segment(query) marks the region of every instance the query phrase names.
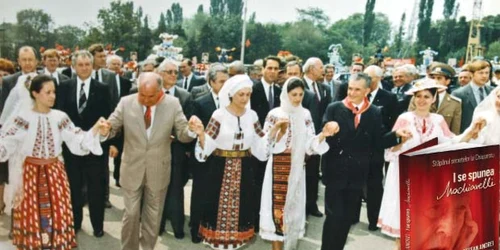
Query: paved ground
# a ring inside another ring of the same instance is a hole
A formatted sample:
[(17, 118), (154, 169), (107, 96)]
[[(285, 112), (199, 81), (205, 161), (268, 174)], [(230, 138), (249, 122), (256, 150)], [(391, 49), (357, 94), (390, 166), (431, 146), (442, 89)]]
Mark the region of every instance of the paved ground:
[[(93, 237), (87, 208), (84, 209), (84, 220), (81, 231), (77, 234), (77, 240), (80, 250), (92, 250), (97, 249), (116, 250), (120, 249), (120, 240), (121, 220), (124, 207), (120, 189), (112, 186), (110, 192), (110, 197), (113, 208), (106, 210), (104, 227), (105, 231), (105, 236), (99, 239)], [(394, 247), (392, 240), (382, 235), (379, 231), (375, 232), (371, 232), (367, 230), (366, 206), (363, 203), (361, 222), (352, 227), (345, 250), (390, 250)], [(202, 244), (195, 244), (191, 243), (189, 235), (189, 229), (187, 223), (189, 219), (189, 208), (191, 188), (191, 181), (185, 187), (185, 198), (186, 224), (185, 229), (186, 237), (182, 240), (175, 239), (169, 223), (167, 223), (167, 233), (158, 239), (156, 250), (183, 250), (210, 249)], [(321, 243), (321, 235), (324, 218), (317, 218), (309, 216), (307, 221), (306, 236), (300, 241), (298, 249), (303, 250), (315, 250), (320, 249)], [(6, 250), (15, 249), (11, 244), (7, 237), (10, 224), (10, 218), (5, 215), (0, 216), (0, 250)], [(264, 241), (258, 236), (253, 242), (243, 249), (248, 250), (256, 250), (271, 249), (271, 243)], [(320, 186), (319, 210), (324, 211), (323, 202), (324, 187)]]

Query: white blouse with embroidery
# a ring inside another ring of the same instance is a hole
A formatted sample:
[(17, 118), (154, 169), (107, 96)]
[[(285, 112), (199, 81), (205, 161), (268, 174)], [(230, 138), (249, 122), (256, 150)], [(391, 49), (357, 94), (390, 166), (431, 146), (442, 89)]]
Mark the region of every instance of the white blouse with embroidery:
[(0, 131), (0, 161), (6, 161), (15, 153), (25, 157), (29, 156), (44, 159), (58, 157), (62, 151), (62, 144), (64, 141), (72, 153), (78, 155), (85, 155), (91, 152), (96, 155), (102, 155), (102, 149), (100, 145), (99, 134), (93, 135), (92, 131), (85, 132), (75, 126), (65, 113), (57, 110), (53, 110), (45, 114), (36, 112), (32, 110), (29, 110), (19, 114), (5, 124)]
[(251, 153), (257, 158), (262, 161), (266, 161), (269, 156), (271, 141), (268, 137), (262, 130), (256, 112), (248, 108), (243, 115), (239, 117), (233, 115), (225, 108), (221, 108), (214, 112), (205, 130), (205, 144), (203, 148), (200, 145), (200, 141), (196, 142), (195, 153), (196, 159), (201, 162), (205, 162), (208, 156), (216, 149), (236, 151), (246, 150), (250, 149)]

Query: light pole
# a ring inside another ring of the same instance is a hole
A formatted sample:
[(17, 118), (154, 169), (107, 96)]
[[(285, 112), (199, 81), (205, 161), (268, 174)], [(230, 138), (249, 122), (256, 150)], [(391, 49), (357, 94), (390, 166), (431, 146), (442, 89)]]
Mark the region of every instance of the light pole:
[(248, 0), (245, 0), (244, 6), (243, 21), (242, 35), (241, 46), (241, 55), (240, 59), (242, 63), (244, 63), (244, 59), (246, 40), (246, 20), (247, 8), (247, 4)]

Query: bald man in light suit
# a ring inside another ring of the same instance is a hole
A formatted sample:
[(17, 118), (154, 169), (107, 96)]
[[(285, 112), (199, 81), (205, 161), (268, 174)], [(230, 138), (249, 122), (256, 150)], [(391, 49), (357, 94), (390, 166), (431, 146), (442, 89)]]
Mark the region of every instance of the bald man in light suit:
[[(189, 130), (188, 123), (177, 98), (162, 93), (162, 79), (157, 73), (142, 73), (138, 80), (139, 84), (138, 93), (123, 97), (118, 104), (117, 108), (110, 116), (108, 120), (111, 126), (111, 131), (107, 138), (113, 137), (123, 129), (124, 139), (124, 145), (120, 177), (123, 193), (125, 207), (121, 237), (122, 250), (138, 250), (140, 244), (143, 250), (153, 250), (157, 240), (161, 217), (171, 173), (171, 141), (170, 137), (174, 131), (178, 140), (185, 143), (192, 141), (197, 135)], [(193, 115), (189, 124), (201, 124), (201, 121)], [(141, 209), (141, 199), (143, 204)]]

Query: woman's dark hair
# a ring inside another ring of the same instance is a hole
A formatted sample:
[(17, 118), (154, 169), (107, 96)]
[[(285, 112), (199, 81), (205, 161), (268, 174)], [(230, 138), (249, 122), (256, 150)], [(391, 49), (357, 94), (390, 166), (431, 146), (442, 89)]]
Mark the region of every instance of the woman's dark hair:
[(303, 81), (302, 80), (297, 78), (290, 81), (287, 86), (287, 93), (291, 92), (293, 89), (298, 88), (302, 88), (302, 90), (305, 90), (305, 86)]
[(435, 97), (438, 89), (436, 88), (430, 88), (428, 89), (424, 89), (416, 92), (416, 93), (422, 91), (428, 90), (431, 94), (431, 95)]
[(33, 91), (37, 93), (41, 93), (40, 92), (43, 87), (45, 83), (49, 82), (53, 82), (53, 78), (49, 76), (42, 74), (35, 76), (31, 81), (30, 90), (29, 88), (30, 94), (30, 96), (34, 101), (35, 99), (32, 93)]

